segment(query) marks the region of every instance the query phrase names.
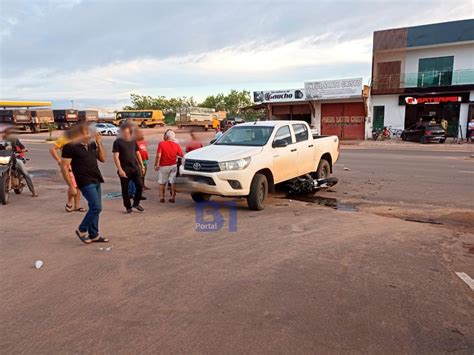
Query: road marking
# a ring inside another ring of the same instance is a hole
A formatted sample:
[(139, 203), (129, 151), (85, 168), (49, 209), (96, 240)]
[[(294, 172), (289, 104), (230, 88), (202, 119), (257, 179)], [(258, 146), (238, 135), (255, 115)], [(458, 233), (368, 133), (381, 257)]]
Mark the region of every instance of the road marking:
[(467, 275), (466, 273), (462, 272), (455, 272), (458, 277), (462, 280), (470, 287), (473, 292), (474, 290), (474, 280)]
[(458, 173), (467, 173), (474, 174), (474, 171), (458, 171)]

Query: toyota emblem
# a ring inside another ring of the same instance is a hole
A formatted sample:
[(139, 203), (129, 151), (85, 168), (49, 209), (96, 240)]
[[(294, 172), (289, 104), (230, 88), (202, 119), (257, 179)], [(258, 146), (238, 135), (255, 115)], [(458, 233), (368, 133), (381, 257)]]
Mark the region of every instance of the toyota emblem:
[(193, 169), (197, 171), (201, 169), (201, 164), (199, 162), (195, 162), (193, 165)]

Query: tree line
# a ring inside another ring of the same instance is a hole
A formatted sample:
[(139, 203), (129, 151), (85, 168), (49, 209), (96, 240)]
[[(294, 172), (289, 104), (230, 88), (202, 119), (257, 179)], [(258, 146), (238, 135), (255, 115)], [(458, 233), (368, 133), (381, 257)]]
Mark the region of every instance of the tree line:
[(124, 107), (123, 110), (135, 110), (158, 109), (162, 110), (167, 118), (169, 122), (173, 116), (182, 109), (195, 106), (215, 109), (217, 111), (226, 111), (229, 117), (240, 115), (245, 119), (249, 120), (253, 119), (253, 113), (240, 113), (240, 108), (252, 105), (250, 91), (244, 90), (241, 91), (233, 89), (228, 94), (220, 93), (216, 95), (207, 96), (203, 102), (199, 103), (192, 97), (178, 97), (168, 98), (164, 96), (151, 96), (135, 94), (130, 95), (131, 104)]

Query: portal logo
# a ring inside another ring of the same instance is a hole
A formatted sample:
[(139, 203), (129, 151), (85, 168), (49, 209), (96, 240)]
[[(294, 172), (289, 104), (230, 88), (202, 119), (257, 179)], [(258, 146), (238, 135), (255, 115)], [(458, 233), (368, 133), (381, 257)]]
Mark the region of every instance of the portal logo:
[(221, 230), (225, 224), (225, 219), (222, 212), (228, 211), (228, 232), (237, 232), (237, 206), (235, 202), (230, 201), (221, 203), (210, 201), (196, 203), (196, 207), (195, 228), (197, 232), (216, 232)]

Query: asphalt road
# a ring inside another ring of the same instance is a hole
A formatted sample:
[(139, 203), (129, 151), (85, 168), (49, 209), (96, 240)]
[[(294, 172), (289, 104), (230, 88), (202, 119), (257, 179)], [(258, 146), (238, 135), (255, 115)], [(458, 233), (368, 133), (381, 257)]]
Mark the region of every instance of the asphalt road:
[[(401, 203), (424, 205), (473, 208), (474, 204), (474, 158), (469, 157), (474, 151), (474, 145), (465, 145), (463, 150), (443, 150), (444, 146), (437, 145), (423, 146), (417, 143), (397, 148), (342, 146), (340, 158), (335, 167), (334, 175), (340, 178), (341, 182), (336, 189), (336, 197), (354, 202)], [(57, 169), (56, 165), (47, 152), (49, 145), (43, 142), (39, 143), (28, 141), (29, 155), (30, 161), (28, 165), (31, 170)], [(111, 158), (101, 166), (104, 176), (112, 181), (116, 178), (116, 170)], [(161, 138), (161, 134), (153, 134), (148, 137), (152, 161), (155, 155), (157, 140)], [(110, 158), (112, 147), (113, 137), (104, 137), (104, 146)], [(212, 133), (200, 133), (203, 141), (207, 142), (212, 138)], [(178, 138), (184, 143), (188, 138), (187, 133), (178, 134)], [(156, 177), (154, 172), (150, 172), (150, 178)]]
[[(46, 155), (47, 143), (29, 143), (30, 169), (44, 172), (35, 179), (41, 196), (13, 195), (9, 206), (0, 206), (3, 221), (0, 236), (0, 320), (0, 347), (4, 353), (253, 353), (474, 353), (474, 293), (454, 273), (458, 271), (474, 276), (474, 255), (468, 252), (468, 245), (474, 245), (473, 225), (474, 213), (469, 203), (472, 192), (472, 174), (459, 171), (472, 171), (473, 164), (468, 152), (440, 152), (436, 146), (421, 149), (344, 147), (335, 172), (342, 182), (321, 195), (354, 205), (358, 212), (349, 212), (277, 195), (270, 199), (267, 209), (261, 212), (247, 210), (244, 203), (237, 200), (236, 232), (229, 231), (231, 213), (221, 208), (225, 226), (217, 232), (197, 232), (196, 207), (187, 195), (179, 194), (176, 204), (158, 203), (156, 184), (150, 179), (144, 214), (124, 215), (121, 200), (104, 198), (101, 225), (102, 233), (112, 240), (110, 251), (101, 251), (98, 245), (82, 245), (72, 233), (83, 215), (64, 212), (65, 187), (56, 173), (57, 165)], [(437, 196), (452, 196), (454, 207), (447, 207), (425, 194), (413, 196), (413, 191), (426, 191), (428, 185), (443, 186), (459, 177), (447, 193), (437, 191)], [(103, 168), (106, 178), (103, 192), (118, 191), (118, 183), (110, 158)], [(421, 218), (449, 211), (440, 224), (422, 223), (404, 220), (405, 213)], [(38, 258), (45, 263), (38, 271), (33, 266)], [(111, 138), (105, 138), (105, 146), (110, 152)], [(402, 182), (412, 179), (409, 189)]]

